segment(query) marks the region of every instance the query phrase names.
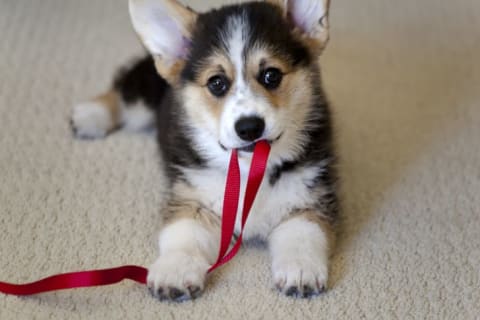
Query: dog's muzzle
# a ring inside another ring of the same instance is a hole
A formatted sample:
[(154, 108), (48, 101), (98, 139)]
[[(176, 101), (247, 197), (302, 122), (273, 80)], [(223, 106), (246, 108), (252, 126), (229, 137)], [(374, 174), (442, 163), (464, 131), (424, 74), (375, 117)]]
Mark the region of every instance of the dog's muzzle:
[[(263, 136), (265, 129), (265, 122), (262, 118), (255, 116), (251, 117), (245, 117), (238, 120), (235, 124), (235, 130), (239, 138), (245, 141), (251, 142), (255, 141), (259, 139)], [(253, 147), (252, 150), (253, 152)]]

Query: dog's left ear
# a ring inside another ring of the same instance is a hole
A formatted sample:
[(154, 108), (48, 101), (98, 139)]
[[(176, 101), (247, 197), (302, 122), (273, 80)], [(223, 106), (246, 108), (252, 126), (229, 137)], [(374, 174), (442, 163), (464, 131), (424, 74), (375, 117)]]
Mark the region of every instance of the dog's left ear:
[(175, 83), (178, 78), (180, 71), (186, 60), (190, 48), (191, 33), (197, 18), (197, 13), (182, 4), (176, 0), (129, 0), (129, 9), (132, 22), (135, 29), (145, 46), (154, 58), (156, 67), (161, 76), (171, 83)]
[(324, 49), (329, 39), (329, 24), (328, 20), (329, 4), (330, 0), (265, 0), (265, 1), (281, 7), (285, 15), (294, 25), (301, 34), (311, 44), (320, 52)]

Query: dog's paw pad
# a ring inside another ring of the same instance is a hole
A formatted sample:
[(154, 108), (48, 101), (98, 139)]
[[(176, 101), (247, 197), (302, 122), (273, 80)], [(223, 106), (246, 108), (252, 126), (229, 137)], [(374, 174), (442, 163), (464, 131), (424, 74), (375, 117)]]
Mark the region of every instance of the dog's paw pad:
[(326, 285), (328, 278), (328, 268), (326, 264), (311, 258), (292, 258), (274, 262), (273, 267), (273, 275), (276, 288), (286, 296), (298, 298), (310, 298), (321, 294), (326, 291)]
[(294, 286), (292, 286), (285, 290), (285, 295), (293, 297), (291, 296), (297, 296), (299, 293), (298, 287)]
[(101, 103), (96, 101), (88, 101), (90, 102), (81, 103), (74, 106), (71, 121), (71, 126), (73, 133), (77, 138), (86, 139), (104, 138), (113, 127), (113, 119), (107, 107)]
[(162, 256), (153, 264), (149, 270), (147, 281), (149, 289), (153, 296), (161, 300), (165, 300), (181, 302), (198, 298), (203, 292), (206, 275), (209, 265), (204, 259), (200, 257), (187, 255), (182, 253), (178, 253)]
[(189, 299), (189, 296), (183, 291), (179, 289), (175, 288), (169, 288), (169, 298), (174, 301), (178, 301), (187, 300)]
[(194, 299), (198, 298), (202, 293), (203, 289), (197, 286), (189, 286), (188, 289), (189, 293), (191, 298)]

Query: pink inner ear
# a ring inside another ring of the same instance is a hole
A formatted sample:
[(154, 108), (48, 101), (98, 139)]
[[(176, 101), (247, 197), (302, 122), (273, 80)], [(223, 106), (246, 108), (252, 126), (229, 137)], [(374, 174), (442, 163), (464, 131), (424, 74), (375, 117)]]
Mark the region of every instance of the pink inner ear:
[(326, 11), (323, 4), (323, 1), (317, 0), (294, 0), (288, 2), (288, 9), (289, 13), (293, 20), (296, 26), (306, 33), (310, 33), (317, 27), (320, 22), (320, 19), (325, 15)]
[(188, 56), (189, 50), (191, 46), (191, 40), (183, 36), (182, 39), (182, 45), (178, 53), (178, 58), (186, 59)]
[(163, 12), (161, 16), (157, 17), (159, 23), (156, 35), (158, 38), (159, 46), (163, 46), (166, 55), (175, 58), (183, 57), (184, 43), (183, 36), (180, 29), (175, 20), (172, 19)]

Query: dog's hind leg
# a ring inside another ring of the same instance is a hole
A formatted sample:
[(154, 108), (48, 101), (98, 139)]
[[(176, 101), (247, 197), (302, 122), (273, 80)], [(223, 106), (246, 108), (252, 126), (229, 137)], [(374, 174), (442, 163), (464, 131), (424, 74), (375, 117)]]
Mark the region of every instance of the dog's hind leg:
[(89, 101), (74, 105), (71, 121), (73, 131), (76, 137), (91, 139), (102, 138), (117, 129), (123, 128), (130, 131), (142, 131), (154, 127), (155, 121), (155, 111), (159, 106), (168, 85), (165, 80), (158, 75), (151, 57), (145, 57), (127, 68), (121, 70), (115, 78), (111, 89), (105, 93), (100, 95)]
[(72, 129), (75, 136), (79, 138), (90, 139), (102, 138), (120, 126), (120, 99), (118, 94), (115, 90), (111, 90), (91, 100), (74, 105), (71, 121)]

